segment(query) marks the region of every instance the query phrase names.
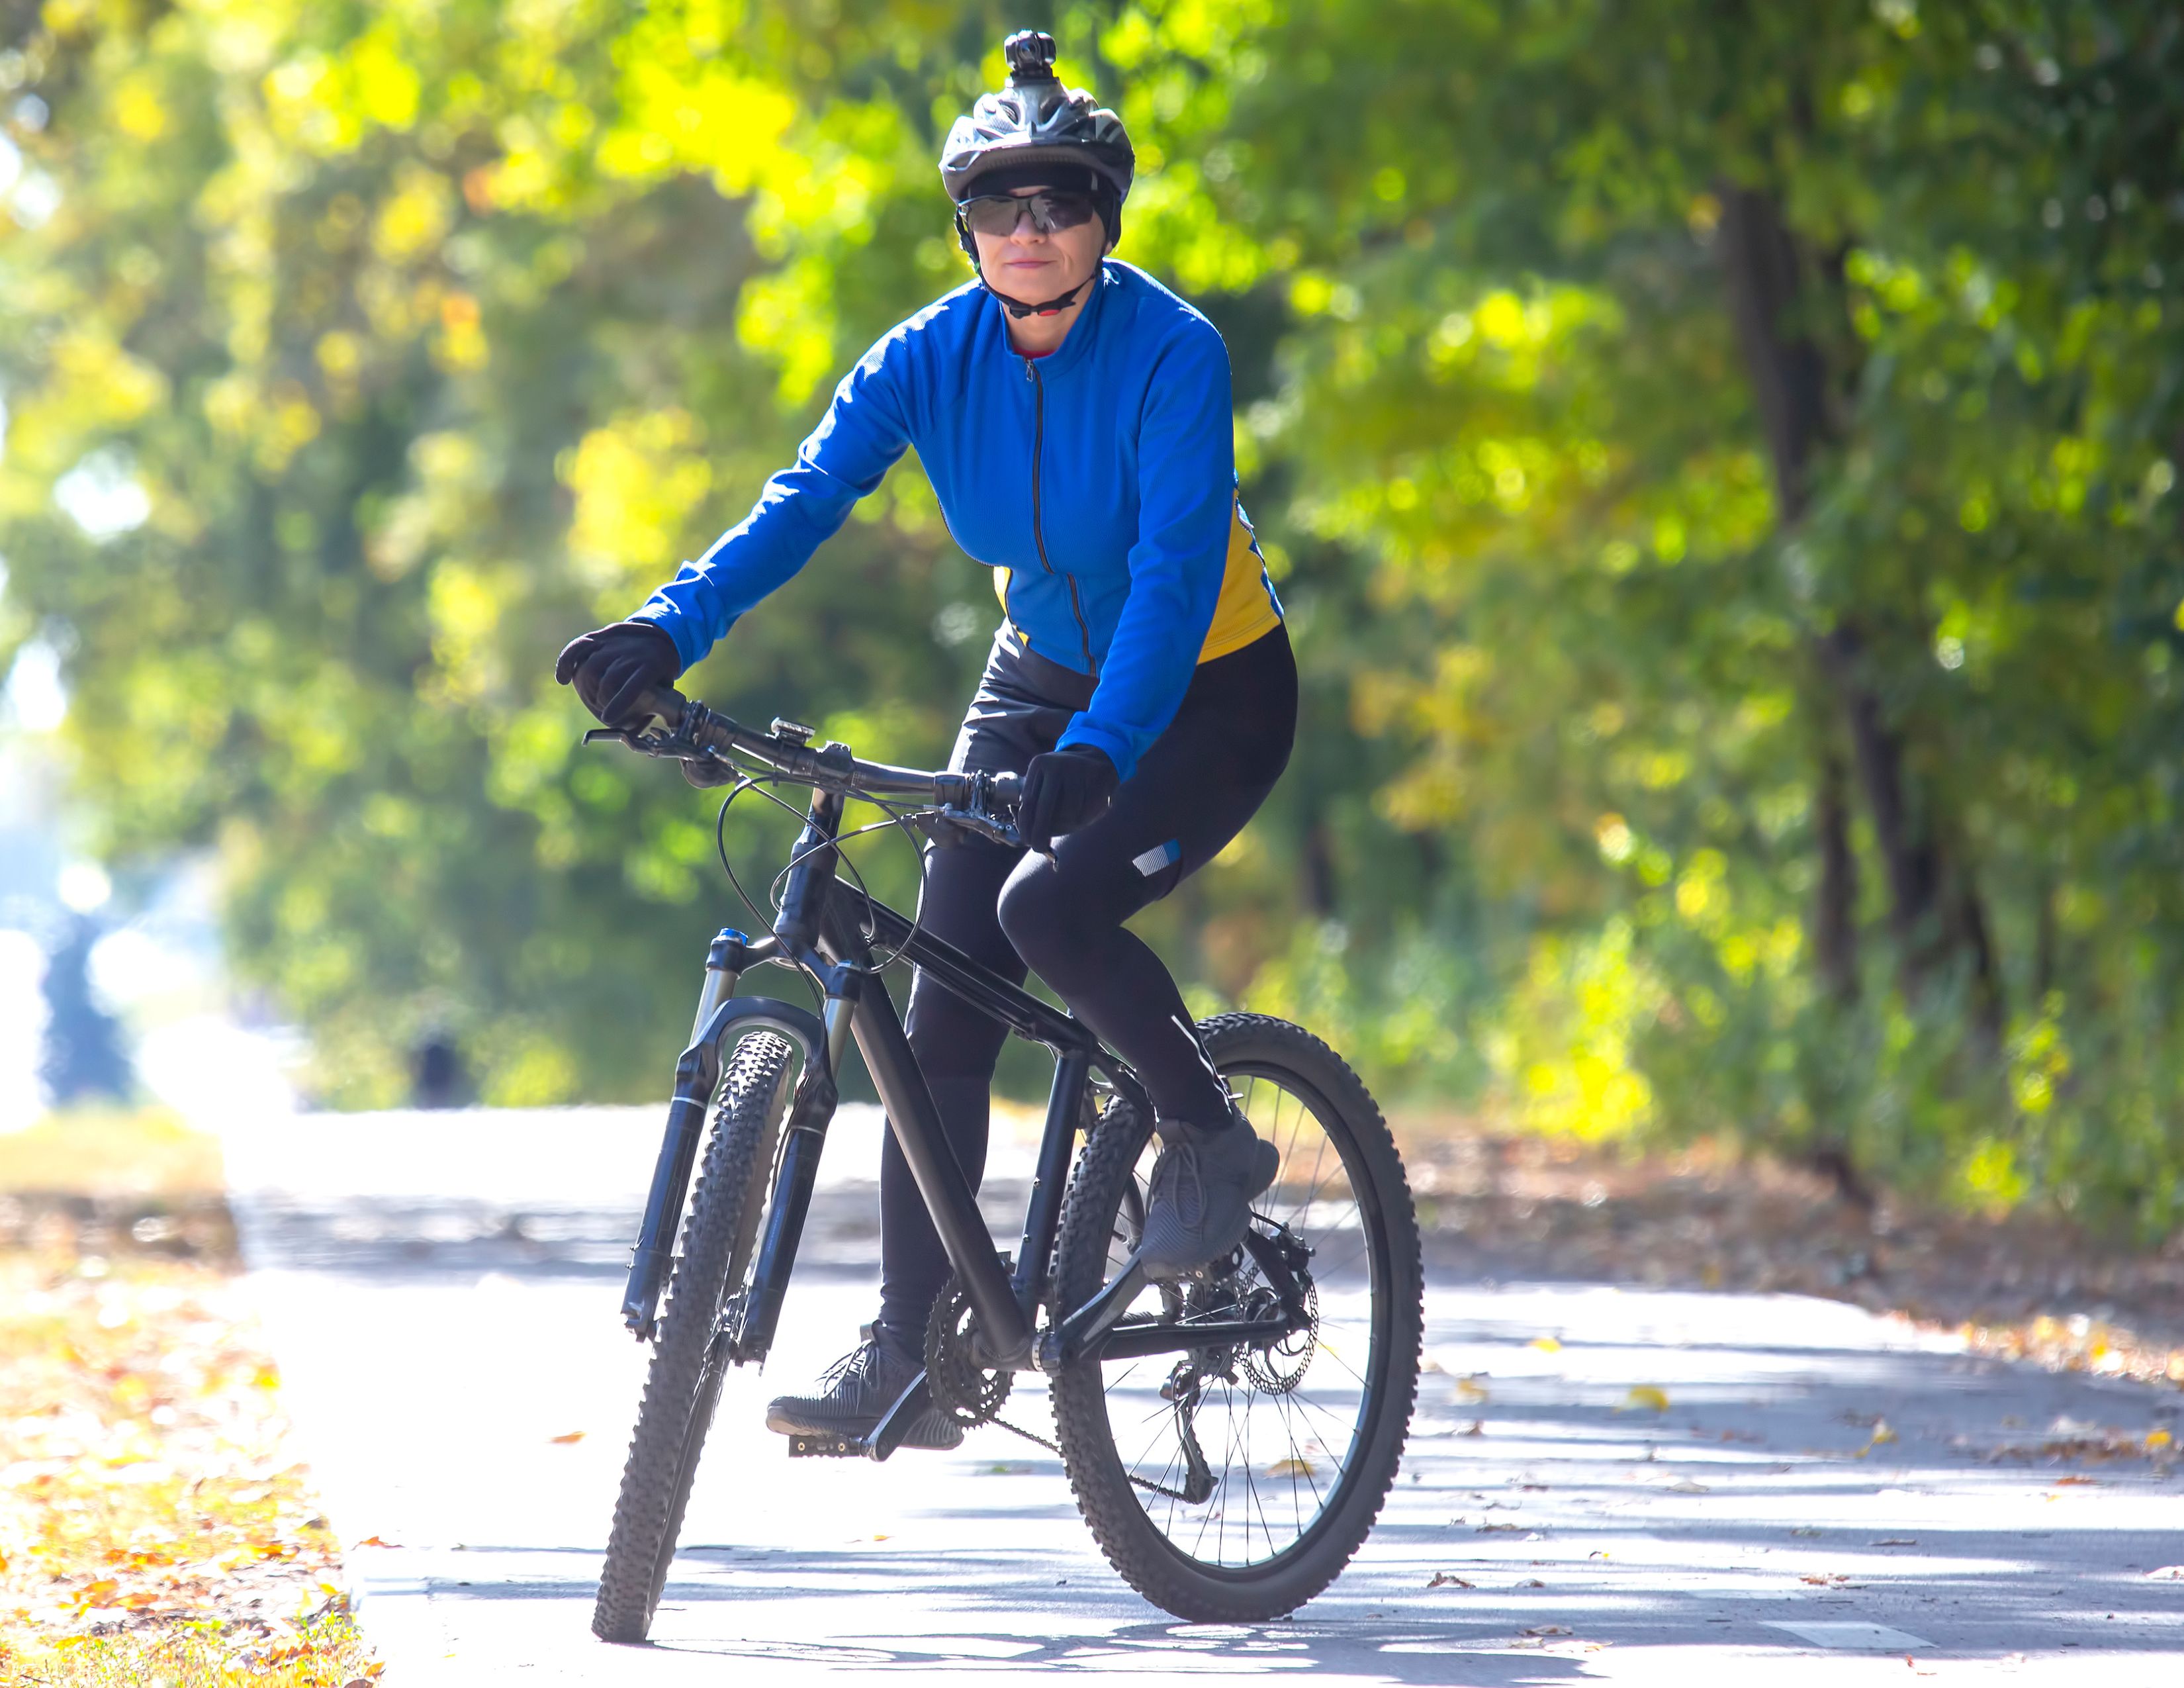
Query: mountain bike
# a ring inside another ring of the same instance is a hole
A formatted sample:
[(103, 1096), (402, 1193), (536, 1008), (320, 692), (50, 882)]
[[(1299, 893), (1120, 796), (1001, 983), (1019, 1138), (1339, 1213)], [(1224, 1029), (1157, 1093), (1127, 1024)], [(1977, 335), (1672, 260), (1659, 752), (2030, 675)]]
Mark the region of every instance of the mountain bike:
[[(953, 1267), (931, 1319), (923, 1369), (865, 1439), (790, 1437), (789, 1456), (889, 1458), (922, 1414), (936, 1406), (967, 1427), (998, 1423), (1058, 1452), (1083, 1517), (1112, 1566), (1150, 1602), (1188, 1621), (1263, 1621), (1284, 1614), (1326, 1589), (1363, 1542), (1394, 1480), (1416, 1395), (1423, 1318), (1419, 1237), (1401, 1160), (1373, 1099), (1338, 1055), (1303, 1028), (1260, 1015), (1226, 1014), (1200, 1023), (1206, 1050), (1257, 1132), (1280, 1148), (1282, 1166), (1239, 1248), (1182, 1280), (1151, 1280), (1137, 1259), (1153, 1153), (1154, 1110), (1136, 1076), (1078, 1020), (992, 972), (867, 893), (842, 846), (858, 833), (894, 826), (935, 840), (965, 833), (1015, 847), (1016, 776), (909, 769), (867, 761), (788, 720), (760, 733), (664, 688), (645, 696), (640, 724), (585, 735), (682, 763), (694, 783), (749, 790), (802, 786), (811, 792), (765, 937), (724, 928), (710, 943), (692, 1039), (682, 1056), (621, 1312), (653, 1354), (612, 1524), (592, 1627), (610, 1642), (643, 1641), (660, 1602), (727, 1368), (765, 1361), (783, 1308), (850, 1044), (854, 1040)], [(1014, 1256), (999, 1251), (953, 1154), (883, 976), (894, 961), (911, 963), (1055, 1059), (1045, 1130)], [(738, 992), (743, 974), (764, 964), (794, 968), (819, 989), (822, 1009)], [(1029, 1371), (1048, 1379), (1053, 1440), (1001, 1419), (1014, 1379)], [(852, 799), (881, 811), (872, 827), (842, 830)]]

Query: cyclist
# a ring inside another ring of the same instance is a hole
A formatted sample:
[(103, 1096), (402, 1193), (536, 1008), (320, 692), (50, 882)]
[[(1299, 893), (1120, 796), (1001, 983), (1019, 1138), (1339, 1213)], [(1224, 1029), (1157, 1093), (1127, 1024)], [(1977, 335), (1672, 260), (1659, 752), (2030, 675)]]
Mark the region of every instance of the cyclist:
[[(1135, 158), (1119, 118), (1054, 76), (1052, 38), (1025, 31), (1004, 42), (1010, 76), (952, 126), (939, 165), (974, 279), (890, 331), (844, 377), (794, 465), (771, 478), (749, 515), (622, 622), (583, 635), (562, 651), (555, 673), (605, 722), (621, 723), (645, 688), (668, 683), (706, 654), (742, 614), (795, 573), (913, 445), (958, 544), (994, 570), (1003, 618), (950, 766), (1022, 774), (1021, 851), (972, 838), (928, 850), (919, 907), (927, 929), (1017, 981), (1029, 964), (1139, 1074), (1155, 1103), (1162, 1150), (1152, 1176), (1142, 1245), (1155, 1274), (1180, 1274), (1233, 1249), (1279, 1159), (1245, 1119), (1206, 1056), (1173, 978), (1123, 922), (1213, 857), (1256, 812), (1285, 766), (1295, 732), (1297, 678), (1280, 607), (1236, 494), (1229, 370), (1223, 339), (1204, 316), (1139, 270), (1112, 259)], [(874, 1325), (811, 1395), (776, 1399), (766, 1422), (782, 1433), (865, 1435), (920, 1368), (928, 1316), (950, 1267), (905, 1162), (890, 1135), (882, 1154), (882, 1306)], [(975, 1180), (984, 1162), (993, 1072), (1006, 1033), (1000, 1025), (922, 976), (913, 981), (906, 1028), (960, 1163)], [(914, 1427), (906, 1446), (953, 1447), (962, 1431), (936, 1409)]]

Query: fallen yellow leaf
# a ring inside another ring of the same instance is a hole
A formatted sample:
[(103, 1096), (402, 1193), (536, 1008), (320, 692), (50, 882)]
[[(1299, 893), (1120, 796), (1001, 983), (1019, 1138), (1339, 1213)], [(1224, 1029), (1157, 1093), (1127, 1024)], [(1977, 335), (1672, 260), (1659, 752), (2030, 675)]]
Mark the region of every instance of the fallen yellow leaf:
[(1560, 1351), (1563, 1345), (1556, 1337), (1543, 1335), (1533, 1340), (1529, 1345), (1535, 1349), (1551, 1353)]
[(1882, 1419), (1875, 1422), (1871, 1432), (1869, 1447), (1897, 1442), (1898, 1439), (1897, 1433)]
[(2170, 1432), (2164, 1429), (2157, 1429), (2149, 1432), (2146, 1437), (2144, 1445), (2149, 1451), (2169, 1447), (2172, 1445), (2174, 1439)]
[(549, 1442), (555, 1445), (571, 1445), (579, 1442), (584, 1439), (587, 1433), (582, 1430), (577, 1430), (549, 1438)]
[(1306, 1460), (1298, 1457), (1290, 1457), (1275, 1462), (1269, 1469), (1268, 1474), (1272, 1477), (1311, 1477), (1315, 1474), (1314, 1469)]
[(1657, 1386), (1638, 1385), (1631, 1388), (1627, 1393), (1624, 1406), (1630, 1409), (1664, 1412), (1669, 1409), (1669, 1399), (1665, 1391)]
[(1458, 1379), (1456, 1385), (1456, 1391), (1458, 1400), (1468, 1402), (1481, 1402), (1489, 1399), (1489, 1390), (1477, 1380), (1479, 1374), (1471, 1374)]

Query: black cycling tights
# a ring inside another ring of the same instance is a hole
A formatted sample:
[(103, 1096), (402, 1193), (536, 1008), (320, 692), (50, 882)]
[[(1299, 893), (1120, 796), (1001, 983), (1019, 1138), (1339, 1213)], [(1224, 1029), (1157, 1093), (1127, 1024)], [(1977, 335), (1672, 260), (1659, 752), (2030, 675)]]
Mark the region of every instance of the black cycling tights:
[[(972, 839), (928, 850), (919, 908), (924, 926), (995, 972), (1021, 983), (1028, 964), (1143, 1080), (1162, 1117), (1212, 1125), (1225, 1117), (1228, 1099), (1199, 1042), (1175, 983), (1156, 955), (1123, 923), (1213, 857), (1244, 827), (1283, 772), (1295, 737), (1297, 677), (1286, 631), (1279, 627), (1243, 649), (1200, 666), (1177, 714), (1100, 817), (1058, 842), (1051, 859)], [(1090, 696), (1091, 681), (1013, 645), (1005, 629), (959, 735), (950, 766), (1021, 772), (1033, 755), (1049, 750)], [(906, 1030), (958, 1160), (976, 1188), (985, 1162), (992, 1079), (1006, 1029), (921, 973), (913, 983)], [(950, 1266), (906, 1162), (889, 1133), (882, 1161), (882, 1323), (903, 1337), (919, 1337)]]

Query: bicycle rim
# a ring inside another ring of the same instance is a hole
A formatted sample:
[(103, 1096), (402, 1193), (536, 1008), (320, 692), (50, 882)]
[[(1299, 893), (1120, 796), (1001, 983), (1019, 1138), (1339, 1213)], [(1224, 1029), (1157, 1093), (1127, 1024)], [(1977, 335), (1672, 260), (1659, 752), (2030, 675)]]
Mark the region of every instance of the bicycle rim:
[[(1276, 1182), (1255, 1206), (1255, 1225), (1286, 1227), (1313, 1250), (1310, 1268), (1319, 1317), (1315, 1331), (1268, 1351), (1215, 1353), (1205, 1366), (1182, 1366), (1171, 1356), (1109, 1363), (1102, 1380), (1114, 1451), (1148, 1520), (1173, 1552), (1206, 1572), (1259, 1575), (1305, 1552), (1334, 1517), (1373, 1430), (1376, 1401), (1384, 1384), (1393, 1312), (1390, 1269), (1368, 1167), (1332, 1104), (1299, 1074), (1269, 1062), (1249, 1061), (1223, 1068), (1247, 1118), (1283, 1155)], [(1262, 1281), (1247, 1253), (1234, 1271), (1205, 1284), (1149, 1287), (1132, 1312), (1209, 1319), (1236, 1318)], [(1185, 1499), (1193, 1466), (1186, 1440), (1195, 1440), (1213, 1485), (1203, 1501)], [(1186, 1370), (1197, 1372), (1187, 1438), (1177, 1401), (1162, 1396)], [(1109, 1275), (1118, 1270), (1137, 1240), (1119, 1212), (1110, 1247)], [(1157, 1145), (1148, 1142), (1132, 1175), (1142, 1194)]]

